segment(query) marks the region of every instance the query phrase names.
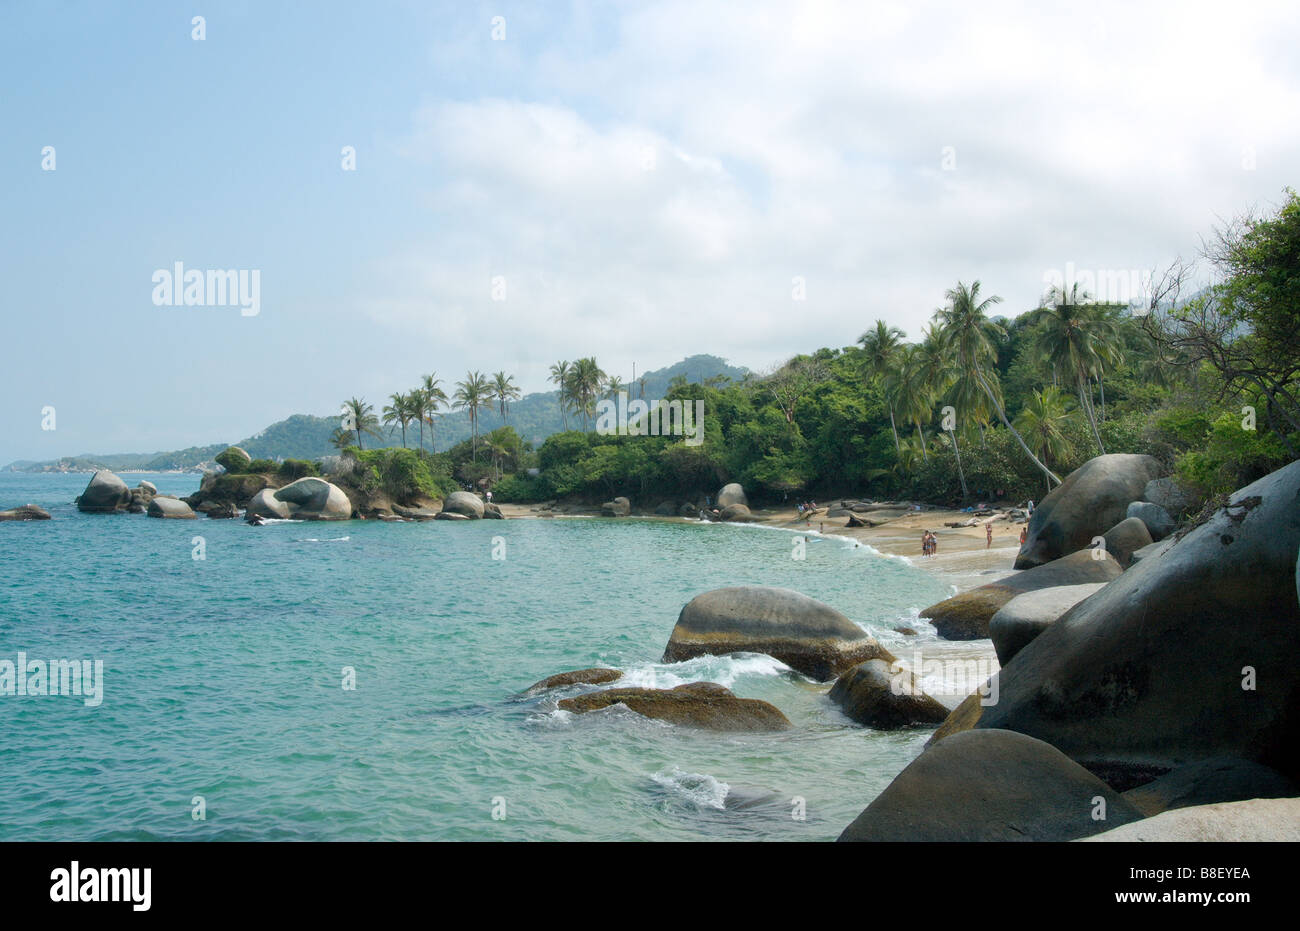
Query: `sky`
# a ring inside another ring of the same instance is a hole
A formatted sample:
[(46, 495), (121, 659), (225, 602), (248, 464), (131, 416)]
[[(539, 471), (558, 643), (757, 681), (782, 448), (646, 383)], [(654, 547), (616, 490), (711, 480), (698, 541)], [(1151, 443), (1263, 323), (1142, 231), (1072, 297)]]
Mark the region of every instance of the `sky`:
[[(329, 414), (353, 394), (376, 404), (434, 370), (448, 387), (470, 370), (511, 373), (525, 392), (545, 390), (551, 363), (590, 355), (622, 378), (704, 352), (762, 371), (801, 351), (850, 345), (879, 317), (916, 337), (951, 286), (978, 278), (1011, 317), (1036, 305), (1052, 273), (1138, 274), (1194, 255), (1216, 224), (1252, 208), (1267, 209), (1300, 181), (1300, 5), (1289, 2), (1049, 5), (944, 3), (460, 2), (206, 2), (194, 4), (78, 2), (0, 5), (0, 266), (5, 288), (0, 394), (0, 462), (233, 442), (293, 413)], [(258, 309), (160, 302), (155, 274), (181, 263), (184, 270), (242, 270), (260, 283)]]

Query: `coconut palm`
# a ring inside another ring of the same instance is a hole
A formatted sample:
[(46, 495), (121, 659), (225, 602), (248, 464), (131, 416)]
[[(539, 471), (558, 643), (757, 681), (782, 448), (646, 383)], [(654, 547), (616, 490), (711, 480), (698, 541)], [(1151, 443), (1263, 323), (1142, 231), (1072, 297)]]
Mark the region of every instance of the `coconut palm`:
[(436, 452), (436, 441), (434, 435), (434, 421), (439, 409), (446, 406), (449, 402), (448, 396), (440, 386), (441, 381), (434, 372), (423, 376), (420, 388), (421, 400), (420, 410), (421, 438), (423, 425), (426, 421), (430, 427), (431, 436), (430, 445), (432, 450)]
[(921, 349), (915, 345), (906, 345), (900, 354), (893, 386), (900, 415), (915, 428), (924, 461), (928, 462), (928, 453), (923, 426), (930, 421), (933, 413), (933, 403), (935, 396), (931, 386), (921, 374), (918, 358)]
[(1058, 462), (1070, 454), (1070, 444), (1065, 428), (1073, 424), (1077, 417), (1078, 412), (1072, 401), (1055, 386), (1049, 385), (1032, 394), (1016, 418), (1016, 425), (1045, 463)]
[(993, 373), (986, 374), (980, 365), (993, 361), (995, 354), (992, 340), (1006, 334), (1002, 327), (987, 317), (987, 309), (1002, 300), (996, 295), (980, 301), (980, 283), (977, 279), (968, 287), (961, 282), (947, 292), (948, 305), (936, 312), (936, 319), (942, 326), (945, 337), (954, 348), (959, 366), (970, 373), (990, 400), (999, 417), (1025, 453), (1047, 476), (1049, 487), (1052, 480), (1060, 483), (1060, 478), (1036, 456), (1010, 422), (990, 382), (997, 378)]
[(584, 427), (588, 425), (591, 418), (595, 416), (595, 402), (600, 396), (602, 388), (606, 383), (607, 376), (599, 367), (594, 356), (576, 360), (569, 372), (566, 381), (571, 402), (576, 412), (582, 415)]
[[(894, 373), (894, 367), (900, 353), (903, 339), (906, 334), (899, 328), (890, 326), (883, 320), (877, 320), (874, 328), (862, 334), (857, 341), (862, 345), (868, 373), (877, 378), (883, 380)], [(900, 451), (899, 438), (895, 419), (896, 409), (896, 393), (886, 390), (886, 404), (889, 412), (896, 452)]]
[(604, 389), (604, 393), (607, 397), (616, 398), (619, 392), (625, 390), (626, 387), (619, 376), (610, 376), (607, 381)]
[(373, 411), (373, 406), (360, 399), (353, 397), (344, 402), (342, 406), (346, 429), (355, 433), (357, 448), (363, 448), (362, 435), (369, 434), (377, 438), (383, 438), (378, 430), (379, 422)]
[(476, 461), (479, 416), (482, 410), (491, 410), (490, 383), (479, 371), (470, 371), (465, 380), (457, 383), (456, 390), (453, 397), (455, 408), (466, 411), (470, 419), (472, 432), (472, 459)]
[(395, 423), (400, 424), (402, 447), (406, 449), (406, 426), (417, 416), (415, 410), (418, 398), (407, 394), (395, 393), (390, 396), (390, 403), (383, 408), (382, 413), (383, 423), (390, 426)]
[(502, 371), (498, 371), (492, 378), (489, 388), (489, 397), (496, 403), (504, 424), (508, 417), (509, 402), (520, 399), (521, 393), (513, 378)]
[(559, 397), (559, 405), (561, 410), (564, 429), (568, 431), (567, 417), (569, 402), (567, 391), (567, 382), (571, 364), (567, 361), (563, 360), (550, 366), (550, 374), (548, 380), (557, 385)]

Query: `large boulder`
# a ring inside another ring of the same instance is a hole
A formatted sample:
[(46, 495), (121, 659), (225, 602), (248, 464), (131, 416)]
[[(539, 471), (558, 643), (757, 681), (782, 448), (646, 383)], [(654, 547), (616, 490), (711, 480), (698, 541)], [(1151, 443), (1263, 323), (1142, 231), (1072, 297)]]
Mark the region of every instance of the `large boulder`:
[(152, 518), (171, 519), (196, 519), (196, 514), (187, 503), (173, 496), (156, 496), (150, 500), (147, 510), (147, 516)]
[(1093, 458), (1067, 476), (1063, 482), (1044, 497), (1029, 520), (1027, 537), (1017, 556), (1015, 569), (1028, 569), (1066, 556), (1092, 544), (1094, 537), (1100, 536), (1124, 518), (1129, 503), (1140, 498), (1148, 482), (1157, 477), (1160, 470), (1159, 463), (1153, 457), (1133, 454), (1109, 454)]
[(246, 471), (252, 461), (252, 457), (243, 449), (237, 446), (231, 446), (214, 457), (214, 461), (228, 472), (233, 473), (241, 473)]
[(130, 490), (123, 480), (111, 471), (101, 470), (95, 472), (85, 490), (77, 500), (78, 509), (83, 512), (92, 513), (113, 513), (123, 511), (129, 506), (131, 498)]
[(749, 507), (743, 504), (731, 504), (722, 509), (719, 516), (721, 521), (742, 522), (747, 522), (753, 519), (752, 513)]
[(291, 513), (289, 505), (275, 497), (275, 489), (265, 488), (255, 494), (248, 504), (245, 510), (245, 519), (251, 522), (255, 519), (290, 519)]
[(1082, 840), (1101, 842), (1300, 842), (1300, 798), (1278, 798), (1274, 799), (1257, 799), (1182, 808), (1165, 812), (1135, 823), (1130, 823)]
[(1103, 535), (1106, 551), (1112, 555), (1122, 567), (1127, 567), (1132, 562), (1133, 554), (1152, 544), (1153, 540), (1146, 524), (1139, 517), (1126, 517)]
[(443, 512), (460, 516), (471, 519), (482, 519), (484, 511), (484, 502), (479, 496), (473, 493), (464, 491), (456, 491), (447, 496), (443, 503)]
[(1122, 794), (1148, 817), (1170, 809), (1257, 798), (1278, 798), (1300, 796), (1300, 785), (1272, 769), (1253, 762), (1234, 758), (1215, 758), (1182, 766), (1151, 782)]
[(721, 488), (717, 494), (715, 505), (720, 511), (729, 506), (738, 504), (748, 506), (749, 502), (742, 485), (738, 483), (729, 483)]
[(561, 700), (558, 704), (559, 709), (580, 714), (621, 704), (641, 715), (675, 724), (720, 731), (761, 732), (785, 730), (791, 727), (789, 720), (774, 706), (765, 701), (739, 698), (726, 688), (710, 682), (694, 682), (666, 690), (627, 688), (599, 691)]
[(629, 499), (620, 496), (606, 502), (601, 505), (602, 516), (619, 517), (625, 517), (629, 515), (631, 509)]
[(1014, 655), (1070, 609), (1108, 584), (1104, 582), (1044, 588), (1014, 597), (995, 613), (989, 623), (989, 631), (1000, 665), (1006, 665)]
[(1009, 731), (979, 731), (955, 734), (923, 751), (840, 835), (839, 841), (1063, 841), (1087, 836), (1141, 819), (1140, 810), (1055, 748), (1039, 740)]
[(46, 520), (52, 519), (50, 513), (39, 506), (29, 504), (22, 506), (0, 511), (0, 521), (23, 521)]
[(1015, 730), (1047, 741), (1112, 784), (1129, 789), (1184, 763), (1224, 756), (1256, 761), (1300, 782), (1300, 603), (1296, 596), (1296, 555), (1300, 542), (1300, 465), (1297, 461), (1230, 495), (1228, 505), (1173, 544), (1162, 556), (1140, 562), (1050, 626), (997, 673), (998, 703), (981, 709), (976, 727)]
[(1176, 517), (1194, 507), (1197, 502), (1194, 496), (1182, 488), (1171, 478), (1165, 477), (1148, 482), (1139, 498), (1157, 505)]
[(1157, 542), (1172, 533), (1176, 525), (1173, 519), (1165, 509), (1154, 503), (1143, 501), (1134, 501), (1129, 504), (1126, 512), (1127, 518), (1136, 518), (1142, 521), (1147, 528), (1153, 540)]
[(989, 625), (994, 614), (1018, 595), (1044, 588), (1106, 582), (1121, 575), (1123, 569), (1109, 554), (1090, 549), (1078, 551), (1056, 560), (961, 593), (922, 610), (920, 616), (931, 620), (941, 637), (951, 640), (983, 639), (990, 636)]
[(842, 674), (829, 692), (829, 698), (841, 707), (845, 714), (856, 722), (878, 729), (894, 729), (916, 724), (938, 724), (948, 716), (948, 709), (934, 698), (926, 694), (912, 673), (898, 664), (875, 659), (857, 665)]
[(718, 589), (698, 595), (683, 607), (664, 654), (664, 662), (678, 662), (702, 655), (720, 655), (738, 652), (765, 653), (818, 681), (828, 681), (856, 664), (878, 658), (893, 661), (894, 657), (860, 627), (828, 605), (790, 589), (750, 585)]
[(303, 477), (273, 492), (276, 499), (288, 506), (293, 519), (320, 520), (346, 520), (352, 517), (352, 504), (341, 488), (325, 480), (315, 477)]

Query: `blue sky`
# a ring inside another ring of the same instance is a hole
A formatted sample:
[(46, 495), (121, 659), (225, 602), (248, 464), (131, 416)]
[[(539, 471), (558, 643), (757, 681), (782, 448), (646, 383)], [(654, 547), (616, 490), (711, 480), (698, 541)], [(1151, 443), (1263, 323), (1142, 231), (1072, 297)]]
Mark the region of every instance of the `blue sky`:
[[(550, 362), (591, 354), (622, 377), (707, 351), (759, 370), (817, 345), (848, 345), (878, 316), (915, 334), (954, 282), (979, 277), (1013, 314), (1034, 305), (1048, 269), (1145, 270), (1191, 254), (1218, 218), (1277, 201), (1300, 161), (1300, 74), (1293, 54), (1298, 16), (1288, 5), (1083, 5), (1060, 12), (918, 4), (468, 3), (120, 3), (6, 4), (0, 12), (0, 126), (0, 264), (6, 285), (0, 462), (91, 452), (148, 451), (239, 439), (292, 412), (328, 413), (353, 393), (377, 403), (434, 369), (449, 384), (471, 369), (511, 372), (526, 390), (543, 390)], [(258, 269), (262, 312), (246, 318), (234, 307), (154, 306), (151, 275), (181, 260), (190, 269)], [(342, 171), (340, 149), (355, 146), (358, 170)], [(56, 171), (42, 171), (42, 147), (55, 146)], [(57, 429), (41, 430), (44, 406), (57, 409)], [(205, 16), (206, 38), (192, 40), (192, 15)], [(505, 280), (506, 300), (492, 300), (493, 277)], [(496, 16), (505, 17), (505, 40), (492, 39)], [(803, 279), (807, 299), (792, 300), (794, 279)]]

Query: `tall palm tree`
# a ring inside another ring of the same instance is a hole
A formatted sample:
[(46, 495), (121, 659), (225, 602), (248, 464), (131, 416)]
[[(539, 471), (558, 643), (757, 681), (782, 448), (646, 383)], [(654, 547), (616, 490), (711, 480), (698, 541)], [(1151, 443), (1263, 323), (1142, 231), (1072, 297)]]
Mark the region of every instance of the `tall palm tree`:
[(905, 421), (914, 426), (924, 461), (928, 462), (928, 453), (923, 426), (930, 421), (933, 411), (934, 392), (921, 373), (918, 358), (920, 350), (917, 345), (906, 345), (899, 356), (895, 388), (899, 411)]
[(478, 433), (478, 422), (481, 411), (491, 409), (490, 383), (479, 371), (470, 371), (465, 380), (457, 383), (454, 399), (456, 408), (467, 412), (471, 423), (472, 433), (472, 459), (476, 461)]
[(610, 376), (607, 381), (604, 387), (604, 394), (609, 397), (616, 398), (619, 392), (625, 389), (626, 387), (619, 376)]
[(549, 381), (557, 385), (559, 396), (559, 405), (561, 410), (564, 429), (568, 431), (567, 417), (569, 401), (567, 392), (568, 376), (570, 369), (570, 362), (563, 360), (550, 366)]
[(436, 440), (434, 434), (434, 428), (435, 418), (439, 409), (446, 406), (450, 402), (446, 393), (440, 386), (441, 380), (433, 373), (423, 376), (420, 389), (421, 399), (420, 413), (421, 433), (423, 424), (427, 422), (430, 426), (431, 438), (430, 442), (431, 450), (436, 452)]
[(342, 406), (345, 417), (349, 424), (348, 429), (355, 432), (358, 448), (363, 448), (362, 435), (369, 434), (377, 438), (381, 438), (378, 428), (379, 422), (373, 411), (373, 406), (360, 399), (353, 397), (344, 402)]
[(996, 375), (986, 374), (980, 364), (992, 361), (995, 355), (992, 339), (1005, 335), (1005, 330), (987, 316), (987, 309), (1002, 300), (996, 295), (980, 301), (980, 283), (977, 279), (968, 287), (961, 282), (947, 292), (948, 305), (936, 312), (936, 319), (942, 326), (945, 337), (953, 346), (960, 366), (973, 376), (989, 399), (1001, 420), (1027, 455), (1047, 476), (1049, 485), (1053, 479), (1059, 484), (1061, 479), (1036, 456), (1010, 422), (989, 381)]
[[(858, 341), (863, 347), (868, 374), (882, 380), (888, 376), (892, 376), (901, 350), (902, 340), (906, 334), (899, 328), (890, 326), (883, 320), (878, 319), (874, 328), (862, 334)], [(886, 404), (889, 411), (892, 432), (897, 452), (901, 451), (895, 418), (896, 410), (895, 393), (886, 390)]]
[[(1078, 412), (1072, 406), (1070, 399), (1054, 386), (1048, 385), (1032, 394), (1016, 418), (1016, 425), (1024, 434), (1037, 453), (1048, 463), (1054, 460), (1059, 462), (1070, 453), (1070, 444), (1064, 428), (1074, 423)], [(1046, 486), (1050, 492), (1050, 481)]]
[(414, 408), (418, 399), (407, 394), (395, 393), (390, 396), (390, 403), (383, 408), (382, 413), (383, 423), (390, 426), (395, 423), (400, 424), (402, 447), (406, 449), (406, 426), (415, 416)]
[(585, 428), (589, 423), (591, 418), (595, 416), (595, 402), (600, 396), (603, 387), (606, 383), (607, 376), (599, 367), (594, 356), (576, 360), (567, 376), (570, 399), (575, 411), (581, 415)]
[(508, 417), (509, 403), (521, 397), (521, 392), (511, 377), (503, 371), (499, 371), (493, 376), (489, 388), (489, 397), (497, 403), (498, 409), (504, 423)]
[(1100, 454), (1105, 454), (1105, 450), (1092, 401), (1092, 378), (1100, 379), (1107, 364), (1117, 364), (1120, 359), (1119, 334), (1100, 304), (1091, 303), (1086, 293), (1080, 294), (1076, 282), (1068, 292), (1054, 285), (1043, 300), (1043, 305), (1031, 313), (1031, 321), (1037, 327), (1035, 344), (1055, 369), (1065, 374), (1077, 394), (1079, 406), (1091, 429)]

